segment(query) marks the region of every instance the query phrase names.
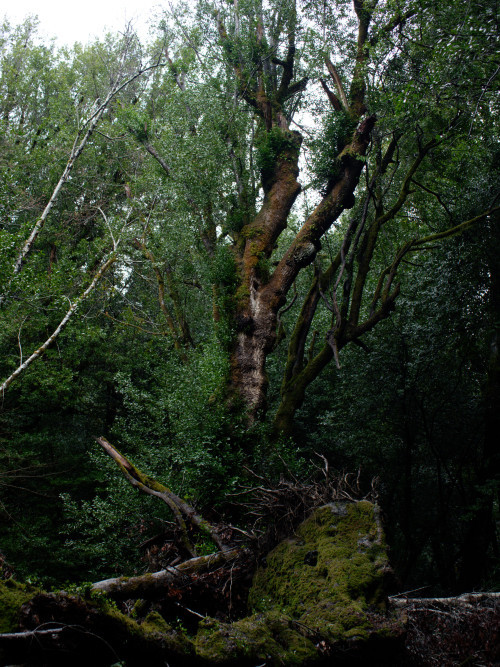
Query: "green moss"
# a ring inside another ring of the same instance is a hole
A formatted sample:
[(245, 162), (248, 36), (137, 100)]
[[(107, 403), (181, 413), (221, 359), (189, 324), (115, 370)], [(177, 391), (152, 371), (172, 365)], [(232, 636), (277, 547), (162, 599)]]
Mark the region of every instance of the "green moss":
[(296, 153), (298, 149), (298, 144), (297, 139), (292, 132), (283, 130), (276, 126), (268, 131), (262, 131), (257, 137), (256, 143), (257, 153), (257, 165), (261, 172), (262, 178), (264, 183), (272, 178), (277, 159), (282, 158), (291, 152)]
[(191, 641), (185, 634), (174, 629), (167, 623), (159, 613), (155, 612), (150, 612), (141, 624), (129, 617), (114, 609), (108, 609), (106, 613), (113, 625), (120, 627), (121, 631), (127, 636), (141, 638), (149, 642), (156, 642), (161, 644), (167, 651), (171, 651), (176, 655), (191, 655), (193, 652), (193, 646)]
[(196, 652), (198, 656), (214, 664), (232, 664), (236, 661), (246, 664), (255, 664), (255, 661), (266, 661), (270, 664), (303, 665), (318, 656), (313, 642), (294, 628), (292, 620), (283, 615), (271, 612), (267, 614), (256, 614), (231, 624), (220, 623), (212, 619), (205, 619), (200, 626), (196, 640)]
[(172, 631), (172, 628), (158, 612), (152, 610), (146, 617), (144, 621), (141, 625), (142, 630), (148, 630), (154, 632), (168, 632)]
[[(65, 608), (78, 625), (87, 618), (107, 636), (126, 643), (136, 654), (149, 649), (187, 661), (195, 655), (203, 664), (252, 667), (258, 664), (294, 666), (314, 664), (324, 657), (318, 647), (342, 648), (363, 647), (369, 650), (371, 639), (383, 640), (382, 651), (399, 635), (393, 624), (374, 613), (374, 606), (384, 605), (383, 585), (388, 565), (377, 508), (368, 502), (332, 503), (319, 509), (299, 526), (294, 536), (278, 545), (267, 557), (267, 565), (256, 572), (249, 598), (250, 615), (233, 623), (225, 623), (209, 618), (203, 619), (194, 638), (171, 627), (159, 613), (151, 611), (141, 623), (124, 615), (102, 595), (95, 597), (83, 588), (87, 598), (66, 596)], [(0, 583), (0, 632), (16, 629), (18, 609), (37, 592), (10, 580)], [(40, 595), (39, 606), (54, 604), (54, 594)]]
[(354, 637), (367, 638), (370, 624), (365, 613), (369, 606), (384, 604), (383, 585), (388, 565), (383, 540), (374, 506), (367, 502), (349, 504), (332, 504), (319, 509), (299, 527), (294, 538), (281, 543), (267, 557), (267, 567), (257, 570), (249, 597), (249, 604), (252, 611), (278, 610), (333, 641), (338, 641)]
[(252, 225), (246, 225), (241, 231), (241, 235), (245, 238), (249, 239), (253, 239), (257, 238), (262, 235), (263, 231), (261, 228), (250, 226)]
[(271, 271), (271, 267), (270, 260), (266, 257), (264, 253), (259, 253), (258, 260), (256, 264), (256, 271), (259, 278), (265, 282), (267, 282), (269, 278)]
[(33, 597), (38, 591), (32, 586), (21, 584), (11, 579), (8, 579), (4, 581), (0, 581), (0, 633), (11, 632), (17, 630), (18, 626), (18, 616), (21, 606)]

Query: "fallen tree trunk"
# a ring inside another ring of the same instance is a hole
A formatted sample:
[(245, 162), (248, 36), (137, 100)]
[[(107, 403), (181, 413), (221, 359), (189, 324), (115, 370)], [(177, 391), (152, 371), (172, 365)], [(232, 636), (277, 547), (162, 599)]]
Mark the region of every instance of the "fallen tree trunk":
[(250, 553), (249, 549), (239, 548), (235, 548), (195, 558), (184, 562), (175, 567), (169, 567), (161, 571), (128, 578), (126, 577), (113, 578), (94, 583), (91, 591), (105, 593), (113, 599), (134, 599), (145, 598), (150, 599), (164, 597), (170, 586), (184, 586), (193, 578), (227, 564), (240, 558), (248, 557)]
[(412, 598), (402, 595), (398, 595), (389, 597), (389, 605), (396, 608), (405, 608), (409, 607), (420, 608), (445, 607), (469, 608), (480, 603), (500, 601), (500, 592), (481, 592), (477, 593), (465, 593), (458, 596), (446, 597)]
[[(316, 510), (264, 558), (254, 575), (246, 615), (231, 623), (198, 612), (189, 633), (171, 626), (167, 618), (175, 619), (176, 599), (170, 595), (178, 588), (183, 590), (203, 572), (227, 572), (245, 562), (246, 549), (231, 549), (191, 560), (154, 574), (95, 583), (87, 600), (62, 593), (36, 593), (17, 583), (0, 581), (0, 596), (19, 611), (3, 617), (6, 634), (0, 634), (0, 664), (61, 665), (104, 667), (119, 663), (127, 667), (200, 666), (237, 667), (311, 665), (366, 665), (383, 667), (411, 664), (454, 667), (472, 660), (474, 664), (497, 664), (500, 657), (500, 593), (472, 593), (456, 597), (413, 599), (395, 596), (386, 601), (385, 591), (391, 576), (378, 508), (367, 501), (329, 503)], [(133, 618), (119, 612), (101, 591), (118, 600), (137, 596), (140, 588), (140, 594), (158, 598), (152, 612), (149, 603), (143, 613), (137, 608)]]

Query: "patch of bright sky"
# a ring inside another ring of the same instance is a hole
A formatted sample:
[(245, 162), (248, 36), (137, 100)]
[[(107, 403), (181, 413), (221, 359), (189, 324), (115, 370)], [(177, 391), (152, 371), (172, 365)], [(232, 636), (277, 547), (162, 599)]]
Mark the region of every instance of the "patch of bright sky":
[(22, 22), (28, 15), (37, 15), (40, 21), (40, 35), (44, 38), (56, 38), (59, 45), (72, 45), (77, 41), (85, 43), (96, 37), (101, 37), (108, 32), (115, 32), (123, 30), (127, 23), (131, 21), (142, 41), (148, 38), (148, 22), (153, 15), (160, 12), (162, 5), (168, 7), (168, 3), (160, 3), (156, 0), (82, 0), (75, 2), (63, 0), (0, 0), (0, 19), (7, 18), (11, 24), (15, 25)]

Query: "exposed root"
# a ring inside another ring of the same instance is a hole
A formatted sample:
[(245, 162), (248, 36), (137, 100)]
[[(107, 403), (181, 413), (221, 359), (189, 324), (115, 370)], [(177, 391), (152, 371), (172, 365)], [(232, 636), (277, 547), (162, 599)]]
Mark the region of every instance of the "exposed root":
[(287, 535), (291, 535), (299, 524), (316, 509), (331, 502), (342, 501), (354, 502), (362, 499), (376, 501), (375, 480), (369, 493), (363, 495), (360, 483), (360, 470), (356, 474), (340, 473), (331, 473), (327, 459), (323, 456), (319, 455), (323, 462), (323, 468), (318, 467), (311, 477), (304, 481), (299, 480), (287, 469), (288, 478), (281, 477), (277, 484), (247, 468), (250, 475), (260, 482), (257, 486), (244, 486), (240, 492), (231, 495), (234, 504), (244, 509), (246, 515), (252, 524), (252, 538), (258, 542), (257, 551), (267, 550)]

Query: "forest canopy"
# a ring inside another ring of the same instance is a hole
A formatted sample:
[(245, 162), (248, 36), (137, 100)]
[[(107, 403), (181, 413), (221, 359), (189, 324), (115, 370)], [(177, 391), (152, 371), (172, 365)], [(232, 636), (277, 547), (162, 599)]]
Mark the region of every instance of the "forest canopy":
[(154, 37), (142, 44), (132, 27), (89, 44), (60, 49), (39, 37), (34, 17), (15, 27), (5, 20), (0, 29), (0, 553), (21, 578), (53, 585), (135, 573), (162, 565), (162, 537), (173, 516), (153, 498), (138, 494), (93, 439), (103, 438), (215, 523), (222, 517), (242, 526), (249, 520), (236, 500), (255, 478), (308, 480), (325, 459), (333, 471), (357, 473), (361, 494), (375, 486), (385, 516), (393, 564), (402, 586), (452, 592), (499, 585), (498, 531), (500, 398), (498, 342), (500, 315), (500, 228), (498, 3), (424, 0), (339, 0), (329, 3), (288, 0), (199, 1), (192, 10), (179, 5), (154, 22)]

